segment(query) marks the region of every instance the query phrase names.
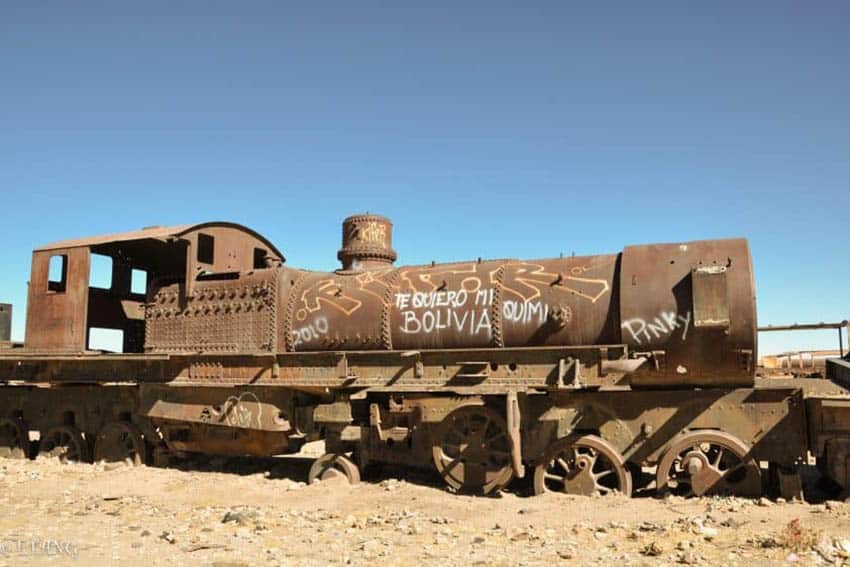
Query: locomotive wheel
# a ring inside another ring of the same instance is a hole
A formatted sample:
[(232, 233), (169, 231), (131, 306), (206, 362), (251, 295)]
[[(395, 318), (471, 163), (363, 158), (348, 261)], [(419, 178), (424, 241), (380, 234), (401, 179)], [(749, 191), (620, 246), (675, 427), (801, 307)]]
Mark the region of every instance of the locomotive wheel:
[(594, 435), (584, 436), (572, 436), (558, 440), (547, 450), (543, 461), (535, 468), (534, 483), (535, 495), (551, 492), (586, 495), (604, 495), (617, 491), (627, 496), (632, 494), (632, 477), (622, 456), (610, 443)]
[(310, 469), (308, 476), (308, 484), (312, 484), (317, 481), (326, 481), (341, 478), (345, 478), (352, 485), (360, 482), (360, 475), (358, 467), (346, 456), (337, 454), (327, 453), (315, 460)]
[(21, 459), (25, 458), (29, 456), (29, 447), (28, 430), (25, 423), (21, 419), (3, 418), (0, 421), (0, 457), (8, 458)]
[(137, 466), (145, 464), (146, 447), (143, 435), (139, 429), (131, 423), (117, 421), (106, 424), (97, 435), (94, 448), (94, 460), (108, 462), (124, 462), (130, 465)]
[(657, 492), (662, 495), (668, 493), (684, 496), (724, 495), (731, 496), (754, 497), (761, 495), (762, 490), (761, 472), (758, 463), (749, 454), (749, 447), (734, 436), (718, 431), (701, 431), (687, 434), (669, 448), (660, 462), (656, 474)]
[(507, 426), (504, 419), (495, 411), (483, 406), (465, 406), (451, 412), (440, 424), (436, 432), (436, 442), (432, 449), (433, 460), (437, 470), (443, 479), (452, 489), (465, 492), (488, 494), (498, 491), (507, 485), (513, 477), (513, 473)]
[(52, 428), (42, 437), (39, 448), (39, 453), (46, 456), (58, 458), (61, 463), (75, 462), (89, 462), (89, 450), (88, 445), (81, 432), (73, 426), (62, 425)]

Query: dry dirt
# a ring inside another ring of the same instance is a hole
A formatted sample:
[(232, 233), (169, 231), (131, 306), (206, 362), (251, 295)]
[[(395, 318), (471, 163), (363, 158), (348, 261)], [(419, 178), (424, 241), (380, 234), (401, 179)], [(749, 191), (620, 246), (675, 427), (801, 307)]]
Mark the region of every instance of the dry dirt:
[(1, 516), (0, 521), (0, 564), (226, 566), (266, 564), (293, 565), (351, 564), (356, 565), (554, 565), (558, 564), (641, 565), (709, 564), (736, 565), (850, 565), (850, 503), (827, 501), (805, 503), (727, 498), (702, 499), (544, 496), (530, 497), (521, 482), (514, 490), (492, 499), (450, 494), (425, 474), (403, 481), (404, 470), (386, 471), (376, 478), (353, 487), (337, 481), (304, 486), (310, 459), (302, 455), (275, 460), (207, 459), (168, 468), (64, 464), (52, 461), (0, 461)]

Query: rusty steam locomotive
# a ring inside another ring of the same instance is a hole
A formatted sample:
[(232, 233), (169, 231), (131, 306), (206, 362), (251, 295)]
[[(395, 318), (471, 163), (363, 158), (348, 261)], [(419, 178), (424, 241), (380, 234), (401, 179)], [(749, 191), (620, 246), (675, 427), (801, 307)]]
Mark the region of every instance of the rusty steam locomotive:
[[(370, 462), (433, 468), (452, 489), (483, 493), (498, 491), (516, 477), (533, 476), (534, 490), (587, 494), (631, 491), (653, 484), (660, 493), (756, 495), (769, 488), (791, 497), (801, 491), (797, 467), (813, 454), (827, 477), (846, 488), (850, 485), (850, 392), (845, 384), (827, 380), (769, 380), (756, 377), (756, 311), (751, 257), (745, 239), (633, 246), (611, 255), (533, 260), (485, 260), (396, 268), (390, 221), (377, 215), (356, 215), (343, 221), (342, 269), (327, 273), (288, 268), (281, 252), (264, 237), (240, 225), (220, 222), (165, 228), (50, 244), (34, 251), (28, 294), (26, 340), (0, 349), (0, 454), (30, 458), (37, 452), (69, 460), (129, 460), (140, 463), (182, 452), (266, 456), (297, 452), (305, 442), (324, 439), (327, 452), (310, 468), (310, 481), (342, 476), (355, 483)], [(100, 328), (119, 332), (121, 353), (92, 349), (92, 335)], [(112, 262), (107, 283), (90, 281), (92, 259), (99, 254)]]

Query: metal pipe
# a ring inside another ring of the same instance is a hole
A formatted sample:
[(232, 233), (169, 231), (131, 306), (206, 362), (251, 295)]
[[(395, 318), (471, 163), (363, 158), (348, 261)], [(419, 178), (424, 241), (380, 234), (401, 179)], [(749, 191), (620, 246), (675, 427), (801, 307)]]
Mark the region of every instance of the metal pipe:
[(774, 326), (772, 325), (757, 327), (758, 332), (783, 331), (808, 330), (833, 329), (840, 329), (847, 326), (849, 321), (845, 320), (840, 322), (832, 323), (800, 324), (795, 323), (791, 325)]
[[(797, 324), (776, 326), (772, 325), (757, 327), (757, 332), (786, 331), (812, 330), (837, 329), (838, 333), (839, 347), (839, 357), (844, 358), (843, 337), (843, 331), (846, 327), (848, 334), (848, 339), (850, 342), (850, 321), (844, 320), (836, 323)], [(802, 368), (802, 358), (800, 364)]]

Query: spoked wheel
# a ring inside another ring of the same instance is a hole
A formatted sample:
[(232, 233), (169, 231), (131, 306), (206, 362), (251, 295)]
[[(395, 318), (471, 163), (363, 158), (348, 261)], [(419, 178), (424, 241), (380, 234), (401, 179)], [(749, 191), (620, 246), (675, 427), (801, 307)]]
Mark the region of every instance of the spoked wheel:
[(750, 497), (760, 496), (762, 490), (761, 472), (758, 463), (749, 454), (749, 447), (734, 436), (718, 431), (702, 431), (687, 434), (668, 449), (658, 466), (656, 477), (657, 489), (659, 494), (671, 493), (683, 496), (720, 495)]
[(312, 484), (317, 481), (325, 481), (344, 478), (352, 485), (360, 482), (360, 475), (358, 467), (350, 459), (343, 455), (328, 453), (316, 459), (310, 469), (308, 476), (308, 484)]
[(39, 454), (49, 457), (58, 458), (60, 462), (64, 463), (73, 462), (89, 462), (89, 453), (88, 446), (81, 432), (73, 426), (62, 425), (52, 428), (42, 437), (39, 448)]
[(507, 485), (513, 476), (510, 448), (506, 422), (496, 411), (483, 406), (464, 406), (452, 412), (441, 423), (436, 432), (435, 443), (432, 449), (433, 460), (438, 472), (447, 484), (455, 490), (481, 494), (488, 494), (498, 491)]
[(568, 437), (556, 441), (547, 451), (542, 462), (535, 469), (534, 484), (535, 494), (551, 492), (585, 495), (604, 495), (619, 492), (630, 497), (632, 490), (632, 479), (622, 455), (607, 441), (594, 435)]
[(146, 450), (144, 438), (140, 430), (131, 423), (117, 421), (106, 424), (97, 435), (94, 450), (94, 461), (121, 462), (135, 466), (145, 464)]
[(25, 423), (21, 419), (3, 418), (0, 421), (0, 457), (7, 458), (22, 459), (29, 457), (29, 446), (28, 429)]

